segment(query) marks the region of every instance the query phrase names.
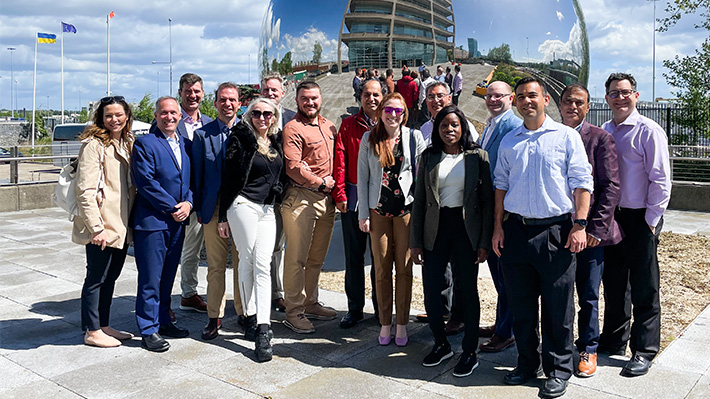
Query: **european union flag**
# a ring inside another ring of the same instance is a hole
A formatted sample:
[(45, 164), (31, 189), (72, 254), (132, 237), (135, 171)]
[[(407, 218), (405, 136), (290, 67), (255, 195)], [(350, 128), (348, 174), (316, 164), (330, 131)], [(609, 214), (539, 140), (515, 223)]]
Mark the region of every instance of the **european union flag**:
[(62, 26), (62, 31), (65, 32), (77, 33), (75, 26), (70, 24), (67, 24), (63, 22), (61, 22)]
[(56, 36), (55, 34), (43, 33), (37, 33), (37, 37), (38, 43), (56, 43)]

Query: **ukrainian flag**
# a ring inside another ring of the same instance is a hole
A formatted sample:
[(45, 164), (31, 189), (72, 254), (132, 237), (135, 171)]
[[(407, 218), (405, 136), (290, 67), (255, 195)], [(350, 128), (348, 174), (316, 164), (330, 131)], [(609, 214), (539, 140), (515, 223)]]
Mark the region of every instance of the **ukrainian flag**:
[(37, 33), (37, 37), (38, 43), (56, 43), (56, 36), (55, 34), (43, 33)]

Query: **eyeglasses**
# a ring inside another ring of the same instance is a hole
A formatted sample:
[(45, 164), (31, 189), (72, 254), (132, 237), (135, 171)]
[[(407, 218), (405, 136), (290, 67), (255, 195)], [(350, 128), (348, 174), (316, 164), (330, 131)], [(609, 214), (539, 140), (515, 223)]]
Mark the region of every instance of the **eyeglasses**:
[(620, 97), (627, 98), (631, 96), (632, 94), (636, 93), (636, 90), (631, 90), (628, 89), (624, 90), (616, 90), (608, 92), (607, 94), (610, 98), (615, 99), (619, 98)]
[(485, 100), (488, 100), (497, 101), (509, 96), (511, 96), (511, 94), (500, 94), (488, 95), (488, 94), (484, 96)]
[(259, 119), (263, 116), (264, 119), (267, 120), (271, 119), (273, 115), (273, 111), (268, 111), (252, 110), (251, 117), (255, 119)]
[(100, 100), (101, 103), (106, 104), (114, 102), (125, 102), (125, 98), (122, 96), (108, 96), (110, 97), (105, 97), (101, 99)]
[(404, 109), (403, 108), (389, 107), (384, 107), (384, 113), (386, 114), (390, 114), (394, 113), (398, 116), (399, 116), (403, 113)]
[(427, 95), (427, 100), (431, 100), (432, 101), (437, 99), (440, 100), (449, 95), (445, 93), (435, 93), (437, 94), (432, 93), (432, 94)]

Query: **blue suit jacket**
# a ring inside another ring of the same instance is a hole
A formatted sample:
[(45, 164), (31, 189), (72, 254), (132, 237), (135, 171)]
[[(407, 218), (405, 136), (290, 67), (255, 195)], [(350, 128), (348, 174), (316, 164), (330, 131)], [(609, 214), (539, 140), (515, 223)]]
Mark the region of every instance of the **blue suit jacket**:
[[(189, 138), (185, 124), (183, 119), (181, 119), (178, 124), (177, 129), (178, 134), (183, 138), (184, 138), (186, 151), (189, 157), (192, 159), (192, 147), (194, 138), (193, 136), (193, 141)], [(209, 123), (214, 120), (210, 117), (204, 114), (200, 114), (203, 127)]]
[(291, 110), (286, 108), (283, 108), (283, 113), (281, 118), (282, 122), (282, 126), (280, 127), (281, 129), (296, 116), (296, 111)]
[(131, 226), (136, 230), (152, 231), (169, 229), (170, 224), (176, 223), (172, 217), (176, 205), (184, 201), (193, 202), (192, 193), (189, 186), (190, 178), (190, 160), (185, 150), (185, 140), (180, 138), (180, 147), (182, 158), (182, 167), (179, 167), (177, 160), (164, 134), (157, 128), (150, 133), (137, 138), (134, 144), (131, 160), (131, 171), (137, 192)]
[(192, 149), (193, 155), (192, 159), (193, 187), (195, 200), (194, 208), (203, 225), (209, 223), (213, 215), (218, 197), (226, 149), (228, 142), (227, 136), (221, 133), (218, 120), (214, 120), (195, 131)]
[(511, 131), (522, 125), (523, 121), (511, 111), (506, 113), (498, 122), (492, 133), (492, 135), (488, 140), (484, 149), (488, 152), (490, 167), (491, 177), (493, 180), (494, 171), (497, 164), (498, 152), (501, 140)]

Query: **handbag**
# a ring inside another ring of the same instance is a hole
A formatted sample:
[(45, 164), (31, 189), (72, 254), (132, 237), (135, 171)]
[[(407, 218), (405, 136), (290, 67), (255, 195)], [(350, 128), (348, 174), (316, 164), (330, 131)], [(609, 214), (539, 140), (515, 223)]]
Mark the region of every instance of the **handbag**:
[[(78, 169), (78, 159), (76, 159), (63, 167), (60, 172), (53, 196), (53, 200), (55, 204), (69, 213), (69, 220), (73, 221), (75, 217), (79, 215), (76, 191), (76, 177)], [(100, 209), (103, 201), (104, 173), (105, 147), (104, 147), (99, 160), (100, 169), (98, 180), (96, 185), (97, 189), (97, 201)], [(101, 194), (101, 198), (99, 201), (99, 194)]]

